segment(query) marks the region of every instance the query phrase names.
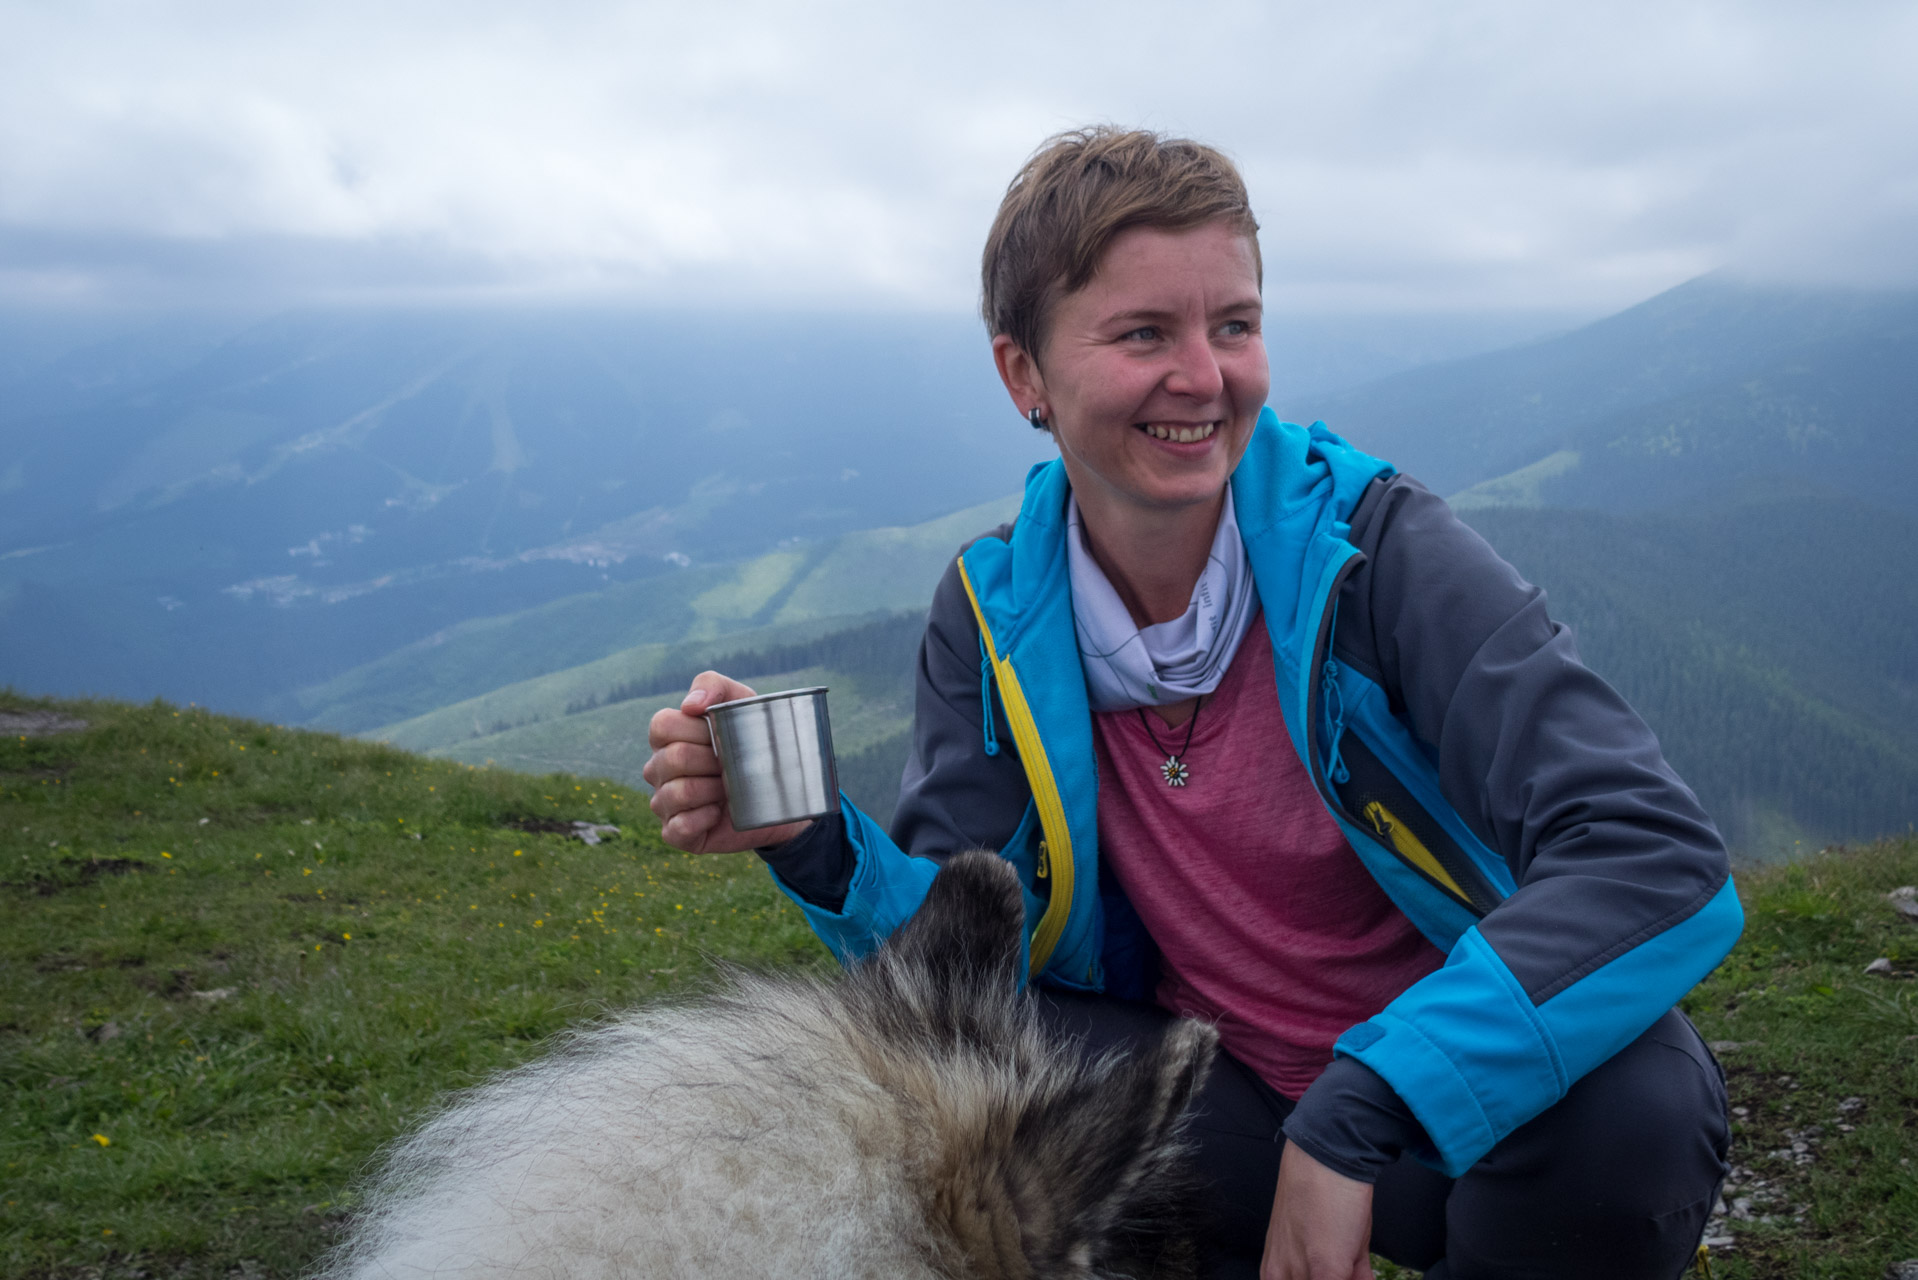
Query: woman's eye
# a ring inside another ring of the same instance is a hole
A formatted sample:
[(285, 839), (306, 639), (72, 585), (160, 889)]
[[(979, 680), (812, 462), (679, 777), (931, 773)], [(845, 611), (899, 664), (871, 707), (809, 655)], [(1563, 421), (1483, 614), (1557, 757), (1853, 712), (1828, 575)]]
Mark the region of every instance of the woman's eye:
[(1149, 341), (1156, 340), (1160, 335), (1156, 326), (1143, 326), (1126, 333), (1122, 336), (1124, 340), (1139, 341)]

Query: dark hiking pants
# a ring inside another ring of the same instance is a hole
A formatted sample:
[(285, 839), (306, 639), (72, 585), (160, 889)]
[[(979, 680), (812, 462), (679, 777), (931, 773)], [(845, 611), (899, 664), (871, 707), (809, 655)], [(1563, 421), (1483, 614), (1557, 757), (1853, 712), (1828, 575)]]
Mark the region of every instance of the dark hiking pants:
[[(1560, 1102), (1511, 1134), (1456, 1181), (1408, 1157), (1383, 1170), (1375, 1186), (1372, 1250), (1433, 1280), (1580, 1280), (1671, 1280), (1681, 1274), (1694, 1252), (1727, 1167), (1728, 1125), (1723, 1074), (1688, 1021), (1674, 1009), (1612, 1059), (1577, 1082)], [(1196, 1108), (1191, 1131), (1215, 1220), (1205, 1238), (1215, 1251), (1203, 1273), (1210, 1280), (1256, 1278), (1284, 1141), (1280, 1127), (1294, 1104), (1222, 1051)], [(1045, 1022), (1084, 1041), (1089, 1052), (1156, 1039), (1172, 1016), (1154, 1006), (1042, 990), (1040, 1004)]]

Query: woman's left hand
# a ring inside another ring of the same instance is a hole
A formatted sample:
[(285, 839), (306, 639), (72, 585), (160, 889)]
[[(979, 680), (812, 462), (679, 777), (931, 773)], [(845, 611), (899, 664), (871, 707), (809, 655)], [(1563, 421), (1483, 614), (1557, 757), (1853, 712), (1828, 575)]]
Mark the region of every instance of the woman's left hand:
[(1369, 1254), (1373, 1185), (1340, 1175), (1288, 1141), (1284, 1149), (1260, 1273), (1261, 1280), (1375, 1280)]

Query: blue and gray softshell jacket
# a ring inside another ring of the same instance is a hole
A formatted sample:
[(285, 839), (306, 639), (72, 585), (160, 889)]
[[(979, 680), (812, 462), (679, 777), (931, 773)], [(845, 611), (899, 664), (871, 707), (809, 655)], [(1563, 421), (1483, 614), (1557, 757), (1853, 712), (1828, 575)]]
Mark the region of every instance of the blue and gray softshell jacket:
[[(1547, 618), (1543, 599), (1428, 491), (1323, 428), (1282, 423), (1265, 410), (1230, 484), (1270, 636), (1281, 706), (1297, 755), (1355, 852), (1393, 902), (1448, 959), (1338, 1041), (1335, 1052), (1376, 1072), (1422, 1127), (1415, 1152), (1455, 1177), (1649, 1027), (1728, 952), (1743, 924), (1721, 839), (1640, 718), (1578, 659), (1570, 633)], [(921, 652), (913, 748), (891, 834), (847, 802), (842, 823), (820, 824), (808, 851), (768, 854), (778, 880), (842, 961), (864, 956), (915, 911), (944, 856), (968, 846), (998, 848), (1026, 885), (1029, 973), (1044, 984), (1148, 998), (1156, 953), (1119, 889), (1099, 876), (1095, 751), (1071, 608), (1065, 545), (1067, 477), (1057, 461), (1033, 468), (1017, 521), (967, 545), (938, 589)], [(813, 883), (786, 872), (809, 859)]]

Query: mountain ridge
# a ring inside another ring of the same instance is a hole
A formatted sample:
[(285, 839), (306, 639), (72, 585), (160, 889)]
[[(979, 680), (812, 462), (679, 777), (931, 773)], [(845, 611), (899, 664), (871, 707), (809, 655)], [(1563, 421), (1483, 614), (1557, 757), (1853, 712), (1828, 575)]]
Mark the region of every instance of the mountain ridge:
[(1631, 308), (1563, 335), (1461, 360), (1412, 370), (1317, 401), (1313, 410), (1339, 433), (1395, 463), (1440, 493), (1453, 493), (1536, 462), (1600, 422), (1773, 371), (1781, 357), (1812, 346), (1852, 343), (1889, 329), (1907, 349), (1918, 317), (1918, 294), (1907, 290), (1803, 290), (1751, 284), (1725, 276), (1704, 276)]

